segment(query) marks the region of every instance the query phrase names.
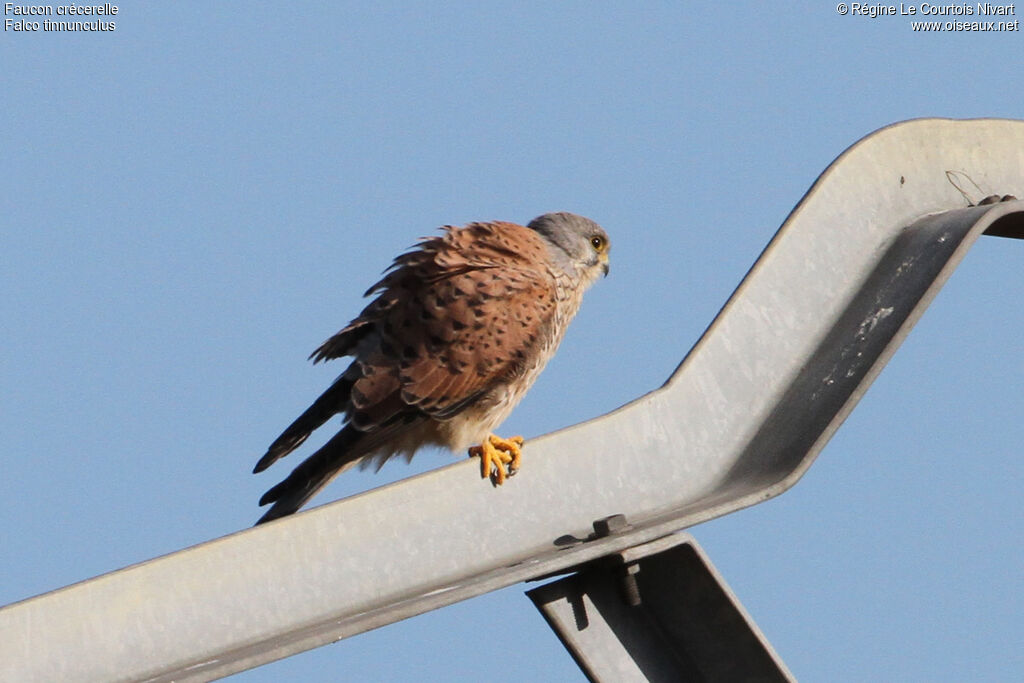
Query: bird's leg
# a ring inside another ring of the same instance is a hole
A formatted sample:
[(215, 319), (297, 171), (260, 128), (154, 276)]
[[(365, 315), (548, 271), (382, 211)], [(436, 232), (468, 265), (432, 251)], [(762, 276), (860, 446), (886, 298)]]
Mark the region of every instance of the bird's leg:
[(506, 440), (490, 433), (480, 446), (474, 446), (469, 449), (469, 457), (481, 457), (481, 478), (490, 477), (494, 485), (502, 485), (507, 477), (514, 475), (521, 465), (521, 448), (524, 441), (522, 437), (516, 436)]

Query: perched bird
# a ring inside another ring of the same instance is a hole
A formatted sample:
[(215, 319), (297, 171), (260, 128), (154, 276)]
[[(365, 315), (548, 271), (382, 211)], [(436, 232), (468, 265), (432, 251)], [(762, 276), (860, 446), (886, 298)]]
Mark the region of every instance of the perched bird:
[(320, 346), (310, 357), (315, 363), (349, 355), (355, 358), (342, 375), (275, 440), (253, 470), (258, 473), (301, 445), (312, 432), (338, 413), (346, 420), (342, 429), (259, 500), (259, 505), (274, 504), (256, 524), (294, 513), (337, 475), (357, 463), (378, 465), (399, 454), (409, 457), (423, 445), (439, 445), (458, 452), (469, 447), (470, 456), (481, 457), (481, 474), (498, 486), (520, 467), (522, 437), (502, 439), (492, 433), (522, 398), (556, 350), (587, 289), (600, 275), (608, 273), (609, 239), (602, 227), (587, 218), (563, 212), (542, 215), (525, 226), (504, 222), (472, 223), (462, 227), (445, 226), (441, 235), (422, 239), (417, 246), (399, 257), (365, 296), (377, 295), (358, 317)]

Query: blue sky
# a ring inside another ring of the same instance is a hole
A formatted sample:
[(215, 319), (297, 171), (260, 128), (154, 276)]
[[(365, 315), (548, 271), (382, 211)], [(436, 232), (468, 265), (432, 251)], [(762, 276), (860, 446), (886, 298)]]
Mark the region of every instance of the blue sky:
[[(840, 16), (832, 3), (447, 3), (177, 3), (123, 3), (113, 33), (0, 35), (0, 305), (4, 351), (0, 358), (0, 436), (5, 449), (0, 486), (0, 605), (244, 528), (257, 519), (257, 497), (289, 469), (253, 477), (249, 470), (268, 444), (340, 370), (306, 363), (307, 354), (360, 310), (360, 295), (396, 253), (443, 224), (491, 218), (524, 222), (545, 211), (572, 210), (599, 221), (613, 237), (612, 274), (592, 289), (559, 354), (502, 431), (535, 435), (606, 412), (661, 384), (712, 319), (795, 203), (827, 165), (855, 140), (890, 122), (924, 116), (1021, 118), (1020, 33), (913, 33), (907, 18)], [(1024, 314), (1018, 290), (1024, 244), (986, 237), (979, 242), (802, 482), (780, 498), (691, 530), (787, 664), (800, 680), (1008, 680), (1024, 671), (1020, 508)], [(238, 681), (585, 680), (530, 603), (516, 586), (236, 676)], [(322, 503), (450, 462), (446, 454), (425, 453), (412, 464), (344, 475), (316, 500)], [(520, 643), (502, 654), (478, 646), (480, 633), (498, 628)]]

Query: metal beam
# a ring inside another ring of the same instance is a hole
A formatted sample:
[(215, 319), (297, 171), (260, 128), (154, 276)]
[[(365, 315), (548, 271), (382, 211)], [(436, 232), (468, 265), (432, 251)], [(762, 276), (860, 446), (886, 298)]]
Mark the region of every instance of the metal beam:
[[(513, 482), (496, 490), (480, 479), (475, 464), (465, 461), (250, 530), (246, 530), (0, 609), (0, 681), (206, 680), (248, 668), (489, 591), (586, 562), (776, 496), (796, 482), (869, 385), (976, 238), (984, 231), (1022, 234), (1024, 201), (953, 210), (967, 203), (945, 174), (956, 170), (989, 193), (1024, 195), (1024, 122), (921, 120), (888, 127), (853, 145), (828, 168), (788, 218), (711, 326), (663, 387), (605, 416), (528, 442), (524, 467)], [(590, 533), (593, 520), (623, 512), (633, 526), (601, 539)], [(923, 215), (948, 212), (927, 222)]]
[(653, 683), (758, 681), (762, 683), (788, 683), (795, 680), (691, 535), (679, 533), (602, 558), (580, 569), (577, 573), (526, 592), (588, 677), (594, 683)]

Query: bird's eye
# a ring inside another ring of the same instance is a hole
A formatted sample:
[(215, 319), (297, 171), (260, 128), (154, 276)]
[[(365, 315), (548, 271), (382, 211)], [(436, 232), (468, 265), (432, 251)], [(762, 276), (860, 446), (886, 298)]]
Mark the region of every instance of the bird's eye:
[(599, 253), (603, 251), (606, 247), (606, 241), (601, 235), (596, 235), (591, 238), (590, 242), (593, 248)]

